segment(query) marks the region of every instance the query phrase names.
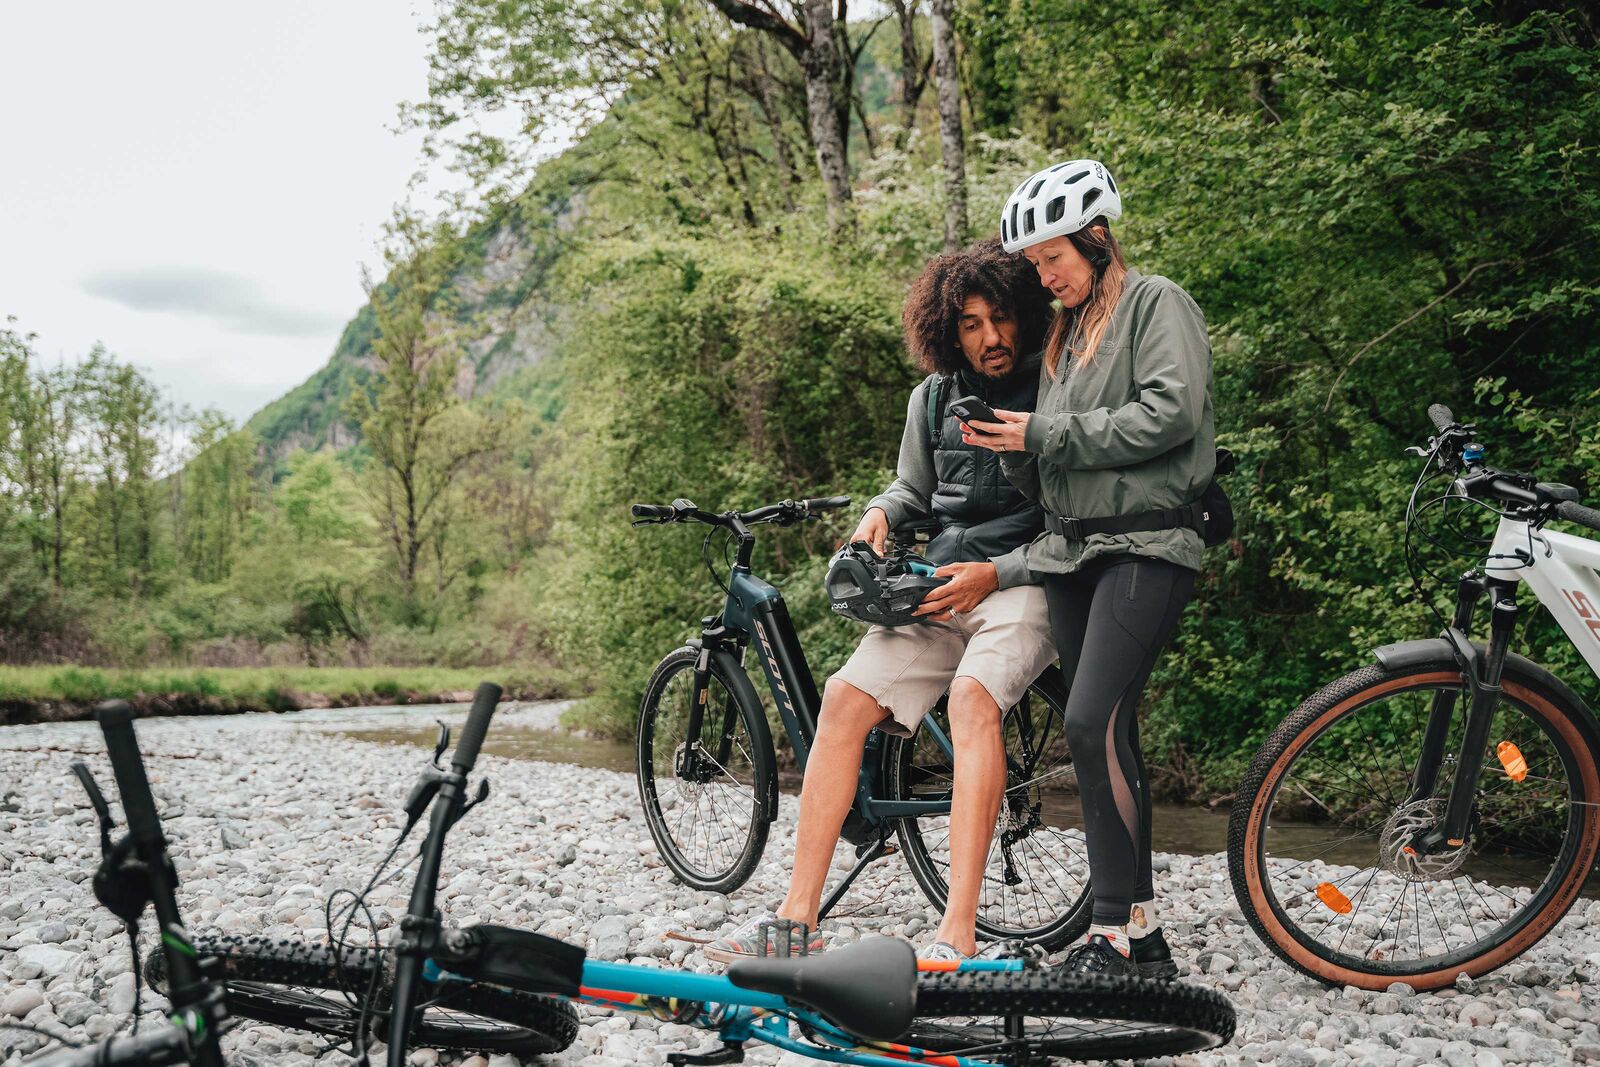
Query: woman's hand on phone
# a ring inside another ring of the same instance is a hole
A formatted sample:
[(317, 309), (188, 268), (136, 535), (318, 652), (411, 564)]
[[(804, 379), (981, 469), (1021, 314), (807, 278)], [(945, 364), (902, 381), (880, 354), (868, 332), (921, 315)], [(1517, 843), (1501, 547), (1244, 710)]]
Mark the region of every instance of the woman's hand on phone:
[(996, 409), (995, 413), (1002, 421), (993, 423), (977, 421), (970, 424), (962, 423), (962, 442), (997, 452), (1025, 452), (1025, 436), (1030, 414)]

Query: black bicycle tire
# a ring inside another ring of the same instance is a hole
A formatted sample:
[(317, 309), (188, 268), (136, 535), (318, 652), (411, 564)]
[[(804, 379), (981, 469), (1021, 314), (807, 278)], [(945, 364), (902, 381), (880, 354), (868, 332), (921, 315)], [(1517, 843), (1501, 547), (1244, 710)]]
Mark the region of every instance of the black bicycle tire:
[(712, 877), (706, 877), (683, 856), (665, 823), (655, 789), (655, 777), (647, 749), (653, 752), (655, 718), (662, 692), (674, 674), (692, 669), (701, 652), (692, 646), (683, 646), (664, 657), (653, 671), (642, 696), (635, 740), (635, 771), (641, 806), (652, 838), (663, 861), (680, 883), (706, 892), (732, 893), (747, 881), (762, 858), (770, 827), (767, 804), (775, 798), (776, 772), (771, 736), (764, 712), (747, 676), (726, 656), (713, 654), (709, 665), (711, 673), (733, 700), (752, 744), (755, 806), (750, 830), (743, 847), (730, 866)]
[[(1236, 900), (1255, 933), (1275, 955), (1303, 974), (1330, 985), (1356, 985), (1377, 991), (1396, 981), (1405, 981), (1422, 991), (1451, 985), (1459, 973), (1479, 977), (1510, 961), (1543, 938), (1571, 908), (1586, 878), (1580, 876), (1564, 900), (1560, 894), (1578, 867), (1590, 868), (1595, 858), (1596, 842), (1564, 838), (1560, 873), (1548, 879), (1535, 899), (1539, 905), (1522, 908), (1492, 947), (1474, 957), (1424, 970), (1374, 960), (1357, 969), (1282, 930), (1292, 943), (1284, 943), (1275, 932), (1284, 926), (1276, 915), (1270, 924), (1260, 913), (1251, 887), (1255, 870), (1248, 842), (1255, 840), (1258, 852), (1264, 835), (1251, 832), (1258, 814), (1265, 820), (1269, 806), (1260, 797), (1280, 759), (1301, 735), (1314, 728), (1321, 730), (1315, 723), (1346, 703), (1348, 713), (1403, 686), (1392, 684), (1452, 673), (1460, 677), (1460, 667), (1452, 657), (1440, 656), (1437, 660), (1390, 669), (1370, 664), (1339, 677), (1310, 696), (1274, 730), (1255, 756), (1235, 798), (1228, 828), (1228, 866)], [(1570, 727), (1573, 735), (1588, 742), (1571, 751), (1581, 770), (1586, 762), (1591, 777), (1600, 781), (1592, 716), (1557, 682), (1543, 680), (1515, 660), (1507, 659), (1501, 686), (1529, 691), (1544, 699)], [(1600, 838), (1600, 827), (1591, 822), (1590, 838)], [(1600, 801), (1600, 795), (1585, 795), (1586, 801)], [(1374, 694), (1365, 701), (1359, 699), (1363, 693)]]
[[(1003, 1040), (1004, 1019), (1039, 1020), (1034, 1033), (1025, 1032), (1022, 1040), (1033, 1053), (1079, 1059), (1133, 1059), (1186, 1054), (1227, 1044), (1236, 1032), (1236, 1012), (1226, 996), (1216, 991), (1183, 983), (1118, 976), (1076, 974), (1058, 969), (1029, 969), (1021, 971), (924, 972), (919, 975), (915, 1020), (903, 1042), (947, 1053)], [(1124, 1023), (1152, 1028), (1118, 1033), (1110, 1028), (1072, 1033), (1070, 1019), (1081, 1019), (1094, 1023)], [(952, 1017), (987, 1020), (940, 1027), (925, 1020)], [(1061, 1027), (1057, 1032), (1042, 1029), (1047, 1026)]]
[[(367, 948), (346, 949), (337, 960), (331, 947), (286, 939), (199, 934), (192, 939), (199, 958), (219, 960), (230, 1014), (280, 1027), (344, 1037), (350, 1036), (353, 1010), (343, 991), (362, 992), (367, 988), (375, 968), (383, 968), (378, 985), (380, 996), (375, 1033), (385, 1034), (386, 995), (392, 984), (392, 966), (386, 967), (386, 952)], [(450, 983), (431, 986), (422, 998), (430, 1006), (489, 1020), (490, 1028), (470, 1027), (425, 1012), (413, 1032), (412, 1043), (419, 1046), (477, 1052), (541, 1055), (562, 1051), (575, 1041), (579, 1024), (575, 1007), (565, 999), (479, 983)], [(166, 985), (165, 950), (157, 949), (144, 967), (151, 985), (162, 990)]]
[[(1031, 929), (1011, 928), (990, 922), (980, 916), (976, 924), (979, 937), (984, 940), (1022, 939), (1051, 950), (1060, 949), (1078, 940), (1091, 922), (1092, 898), (1086, 878), (1083, 890), (1071, 908), (1050, 923)], [(935, 867), (920, 833), (912, 832), (913, 818), (897, 822), (896, 834), (913, 878), (932, 906), (942, 912), (946, 904), (948, 885)], [(914, 742), (914, 738), (891, 737), (883, 752), (884, 779), (888, 800), (902, 799), (899, 771), (902, 751)], [(1065, 715), (1066, 689), (1058, 671), (1048, 670), (1028, 690), (1050, 705), (1057, 714)]]

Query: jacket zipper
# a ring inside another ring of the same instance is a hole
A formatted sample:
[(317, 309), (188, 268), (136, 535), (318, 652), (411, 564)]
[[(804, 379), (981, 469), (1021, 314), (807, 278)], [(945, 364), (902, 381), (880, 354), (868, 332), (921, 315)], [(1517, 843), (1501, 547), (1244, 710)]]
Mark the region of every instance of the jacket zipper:
[[(1067, 510), (1065, 517), (1074, 517), (1071, 504), (1069, 478), (1063, 475), (1062, 481), (1063, 493)], [(1059, 384), (1060, 389), (1066, 390), (1066, 380), (1070, 375), (1070, 367), (1064, 364), (1063, 369), (1063, 376)], [(1063, 353), (1061, 358), (1064, 362), (1070, 358), (1070, 353)]]

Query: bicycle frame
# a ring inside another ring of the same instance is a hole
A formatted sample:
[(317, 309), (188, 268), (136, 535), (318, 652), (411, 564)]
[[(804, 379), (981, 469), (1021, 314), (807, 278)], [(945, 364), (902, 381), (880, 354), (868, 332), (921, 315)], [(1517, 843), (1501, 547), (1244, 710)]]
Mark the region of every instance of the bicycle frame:
[[(730, 576), (729, 591), (722, 614), (703, 635), (702, 658), (713, 641), (726, 640), (729, 629), (738, 636), (736, 655), (742, 663), (744, 646), (753, 634), (753, 644), (800, 769), (805, 769), (821, 706), (816, 684), (780, 590), (751, 573), (747, 562), (735, 565)], [(951, 806), (948, 801), (888, 801), (876, 797), (880, 768), (876, 756), (882, 745), (882, 736), (874, 733), (862, 765), (854, 810), (872, 827), (898, 819), (948, 813)], [(928, 718), (923, 725), (946, 756), (954, 760), (953, 744), (935, 720)], [(700, 681), (697, 677), (697, 707), (702, 705)]]
[[(863, 1043), (811, 1010), (791, 1004), (785, 997), (741, 988), (724, 976), (621, 963), (584, 960), (578, 1001), (610, 1010), (648, 1014), (717, 1033), (725, 1044), (724, 1052), (678, 1054), (680, 1064), (737, 1062), (741, 1057), (729, 1049), (753, 1040), (821, 1061), (876, 1067), (903, 1067), (907, 1062), (957, 1067), (984, 1067), (999, 1061), (937, 1052), (895, 1043)], [(965, 960), (955, 965), (919, 965), (923, 970), (1021, 971), (1026, 965), (1019, 959)], [(434, 982), (471, 981), (443, 970), (429, 961), (424, 975)], [(796, 1036), (790, 1023), (801, 1024), (808, 1036)]]
[[(1515, 598), (1517, 584), (1526, 584), (1555, 619), (1593, 672), (1600, 674), (1600, 542), (1556, 531), (1533, 528), (1529, 522), (1503, 515), (1485, 559), (1486, 578), (1466, 577), (1459, 584), (1455, 616), (1442, 635), (1451, 643), (1471, 684), (1471, 701), (1458, 759), (1459, 765), (1441, 823), (1412, 842), (1421, 852), (1434, 853), (1464, 845), (1466, 839), (1485, 751), (1500, 693), (1500, 678), (1519, 611)], [(1454, 694), (1441, 692), (1434, 700), (1422, 743), (1410, 800), (1423, 800), (1433, 795), (1454, 710)], [(1489, 644), (1482, 652), (1470, 640), (1469, 631), (1477, 600), (1487, 591), (1491, 594), (1491, 628)]]

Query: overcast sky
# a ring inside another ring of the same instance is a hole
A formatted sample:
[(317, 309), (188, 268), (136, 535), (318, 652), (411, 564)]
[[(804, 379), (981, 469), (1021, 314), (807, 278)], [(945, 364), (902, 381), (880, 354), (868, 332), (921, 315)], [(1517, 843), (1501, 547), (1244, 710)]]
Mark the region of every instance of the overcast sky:
[(420, 98), (425, 88), (425, 42), (417, 30), (431, 6), (416, 0), (281, 0), (260, 6), (183, 0), (22, 4), (0, 0), (0, 321), (15, 315), (17, 330), (38, 333), (36, 348), (47, 361), (81, 358), (95, 341), (143, 368), (181, 404), (218, 407), (240, 422), (326, 362), (344, 324), (361, 305), (360, 264), (377, 262), (376, 242), (419, 159), (417, 137), (393, 134), (399, 101)]

